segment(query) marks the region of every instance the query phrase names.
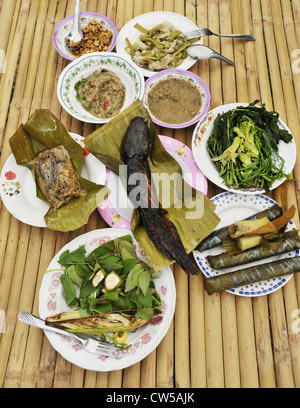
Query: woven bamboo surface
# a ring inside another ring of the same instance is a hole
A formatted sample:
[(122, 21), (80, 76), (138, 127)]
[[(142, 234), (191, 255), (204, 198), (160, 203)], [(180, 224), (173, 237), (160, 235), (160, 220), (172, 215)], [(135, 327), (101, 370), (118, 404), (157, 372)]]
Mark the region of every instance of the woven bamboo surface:
[[(71, 233), (60, 233), (28, 226), (14, 219), (0, 201), (0, 310), (5, 312), (5, 333), (0, 334), (0, 384), (2, 388), (84, 388), (88, 387), (107, 388), (164, 388), (298, 388), (300, 384), (300, 339), (298, 319), (300, 306), (300, 276), (293, 278), (281, 289), (267, 296), (255, 298), (236, 297), (227, 293), (210, 297), (204, 292), (202, 275), (189, 278), (177, 265), (173, 268), (177, 291), (177, 301), (174, 319), (167, 334), (157, 349), (141, 362), (123, 370), (106, 373), (86, 371), (66, 361), (53, 349), (41, 330), (29, 327), (17, 321), (18, 312), (25, 310), (38, 315), (38, 297), (42, 276), (54, 255), (69, 241), (84, 232), (107, 226), (95, 210), (86, 227)], [(300, 152), (299, 110), (300, 106), (300, 0), (82, 0), (82, 10), (100, 13), (108, 16), (120, 31), (124, 24), (137, 15), (156, 10), (173, 11), (186, 16), (198, 25), (222, 33), (249, 33), (256, 37), (256, 42), (245, 42), (214, 37), (204, 40), (206, 44), (235, 62), (235, 69), (216, 60), (198, 62), (191, 70), (201, 76), (209, 86), (212, 98), (211, 108), (233, 102), (251, 102), (258, 98), (270, 109), (275, 109), (294, 134)], [(58, 55), (52, 43), (52, 34), (56, 25), (66, 16), (73, 14), (74, 0), (2, 0), (0, 14), (0, 49), (6, 52), (6, 73), (0, 74), (0, 111), (1, 169), (11, 153), (8, 141), (20, 124), (25, 122), (37, 108), (49, 108), (63, 123), (67, 130), (87, 136), (95, 129), (94, 125), (84, 124), (72, 118), (61, 107), (56, 96), (56, 85), (61, 72), (68, 62)], [(294, 175), (295, 181), (284, 183), (289, 204), (300, 205), (300, 161), (297, 159)], [(183, 130), (158, 129), (160, 133), (191, 145), (193, 127)], [(221, 191), (209, 183), (209, 198)], [(280, 194), (276, 190), (271, 196), (280, 202)], [(293, 220), (299, 229), (299, 211)]]

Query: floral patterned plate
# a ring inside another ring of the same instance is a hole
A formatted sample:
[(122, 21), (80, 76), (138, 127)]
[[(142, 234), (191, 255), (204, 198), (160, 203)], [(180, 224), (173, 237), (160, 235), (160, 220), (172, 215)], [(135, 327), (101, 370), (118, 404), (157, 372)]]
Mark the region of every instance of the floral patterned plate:
[[(134, 332), (129, 334), (126, 343), (133, 345), (124, 351), (116, 350), (113, 357), (101, 356), (96, 356), (85, 351), (79, 342), (65, 336), (49, 332), (45, 332), (52, 346), (68, 361), (82, 368), (95, 371), (112, 371), (126, 368), (142, 360), (157, 347), (167, 332), (172, 321), (175, 308), (176, 292), (174, 279), (170, 268), (168, 267), (160, 271), (160, 277), (154, 280), (155, 285), (162, 301), (162, 313), (158, 315), (149, 323)], [(72, 251), (83, 245), (85, 246), (87, 253), (89, 253), (102, 244), (110, 240), (124, 235), (124, 231), (110, 228), (91, 231), (76, 238), (65, 246), (61, 250), (52, 260), (47, 269), (49, 272), (45, 273), (41, 285), (39, 295), (39, 311), (40, 317), (44, 319), (48, 316), (61, 312), (69, 310), (62, 295), (62, 286), (60, 281), (61, 267), (57, 262), (61, 253), (67, 250)], [(140, 259), (146, 261), (145, 255), (135, 240), (135, 249)]]
[[(206, 147), (207, 141), (211, 134), (214, 126), (214, 121), (218, 115), (241, 106), (249, 106), (245, 103), (232, 103), (234, 104), (229, 104), (218, 107), (207, 113), (203, 119), (197, 124), (193, 134), (192, 143), (192, 149), (195, 160), (200, 170), (202, 170), (208, 179), (216, 185), (225, 190), (241, 194), (254, 195), (266, 192), (262, 189), (257, 189), (253, 188), (245, 189), (238, 189), (234, 187), (228, 188), (223, 182), (223, 178), (219, 177), (219, 172), (217, 168), (211, 160), (210, 156)], [(279, 144), (279, 155), (284, 159), (285, 163), (284, 171), (288, 174), (292, 173), (296, 160), (296, 146), (294, 138), (287, 144), (282, 141)], [(276, 181), (272, 186), (271, 190), (275, 189), (285, 181), (284, 179)], [(286, 124), (279, 120), (279, 126), (287, 130), (291, 133)]]
[[(9, 212), (16, 218), (26, 224), (38, 227), (46, 227), (44, 217), (49, 208), (48, 204), (41, 200), (36, 195), (36, 185), (34, 179), (30, 170), (24, 166), (21, 166), (17, 164), (12, 153), (4, 164), (0, 178), (0, 192), (3, 203)], [(105, 167), (99, 160), (85, 149), (85, 155), (83, 163), (81, 176), (98, 184), (104, 185), (106, 176)], [(83, 137), (73, 133), (69, 133), (84, 149)]]
[(89, 123), (101, 124), (109, 122), (112, 118), (101, 119), (96, 117), (85, 110), (81, 103), (76, 97), (77, 93), (74, 87), (77, 82), (102, 68), (110, 71), (116, 74), (125, 86), (126, 90), (125, 100), (121, 111), (125, 109), (129, 106), (137, 99), (142, 99), (144, 92), (144, 79), (140, 71), (131, 61), (128, 57), (119, 55), (112, 52), (99, 53), (101, 52), (84, 55), (70, 63), (62, 72), (59, 78), (57, 89), (57, 93), (59, 101), (63, 108), (73, 117), (81, 121)]
[[(165, 70), (152, 76), (146, 81), (145, 86), (145, 91), (144, 96), (142, 102), (147, 109), (148, 109), (153, 122), (159, 125), (164, 127), (177, 129), (181, 128), (185, 128), (194, 124), (203, 118), (207, 112), (210, 104), (210, 94), (209, 90), (207, 86), (201, 78), (197, 75), (191, 72), (177, 69), (168, 69), (170, 70)], [(163, 122), (156, 118), (151, 112), (149, 108), (148, 100), (148, 96), (152, 89), (159, 83), (168, 79), (172, 79), (183, 80), (191, 84), (197, 89), (201, 96), (201, 105), (195, 117), (187, 122), (178, 124), (171, 124)]]
[[(111, 192), (110, 196), (98, 207), (98, 209), (103, 219), (112, 227), (130, 230), (131, 220), (133, 208), (131, 202), (128, 200), (126, 192), (121, 182), (120, 178), (108, 169), (107, 170), (106, 185), (110, 188)], [(166, 136), (159, 136), (163, 145), (168, 152), (180, 165), (182, 169), (184, 178), (186, 182), (199, 191), (203, 192), (205, 195), (207, 192), (207, 179), (200, 171), (194, 160), (192, 152), (190, 148), (177, 140)]]
[[(53, 43), (56, 49), (60, 55), (69, 60), (74, 60), (75, 58), (66, 45), (66, 39), (71, 31), (73, 26), (74, 14), (62, 20), (57, 26), (53, 34)], [(82, 28), (87, 27), (88, 23), (94, 20), (98, 21), (105, 29), (113, 33), (112, 39), (108, 49), (108, 53), (114, 49), (117, 40), (117, 36), (118, 32), (115, 26), (110, 19), (103, 15), (94, 13), (86, 12), (80, 13), (81, 25)]]
[[(231, 224), (237, 221), (241, 220), (266, 209), (276, 204), (271, 198), (260, 194), (252, 196), (248, 196), (229, 192), (225, 192), (213, 197), (212, 200), (216, 207), (215, 211), (221, 220), (217, 228), (218, 229)], [(229, 290), (228, 292), (237, 295), (247, 297), (256, 297), (270, 294), (283, 287), (290, 279), (292, 275), (279, 277)], [(209, 264), (206, 257), (210, 255), (216, 255), (225, 251), (222, 245), (203, 252), (194, 249), (193, 253), (196, 263), (205, 276), (210, 277), (217, 276), (225, 272), (230, 272), (244, 268), (240, 266), (232, 268), (227, 268), (225, 271), (213, 269)], [(299, 249), (290, 253), (276, 256), (269, 258), (269, 262), (294, 256), (299, 256)], [(292, 230), (296, 229), (295, 223), (291, 220), (288, 224), (287, 230)], [(267, 261), (257, 261), (250, 264), (247, 264), (243, 267), (248, 267), (251, 265), (257, 265), (268, 262)]]

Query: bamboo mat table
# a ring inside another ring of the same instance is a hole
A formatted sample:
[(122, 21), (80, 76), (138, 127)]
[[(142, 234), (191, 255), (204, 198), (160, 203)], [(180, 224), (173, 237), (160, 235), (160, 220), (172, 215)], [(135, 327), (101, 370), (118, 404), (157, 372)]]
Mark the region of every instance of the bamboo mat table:
[[(202, 274), (196, 277), (189, 277), (177, 266), (173, 267), (177, 291), (177, 301), (174, 319), (166, 336), (157, 349), (141, 362), (123, 370), (106, 373), (86, 371), (66, 361), (53, 349), (41, 330), (29, 327), (17, 321), (18, 313), (23, 310), (38, 314), (38, 295), (43, 273), (53, 257), (67, 242), (86, 231), (108, 227), (95, 210), (87, 226), (71, 233), (59, 233), (22, 224), (12, 216), (0, 201), (0, 311), (5, 313), (5, 328), (0, 335), (0, 385), (4, 388), (61, 388), (134, 388), (296, 388), (300, 387), (300, 275), (293, 278), (281, 289), (267, 296), (254, 298), (236, 297), (227, 293), (210, 297), (204, 292)], [(216, 60), (198, 62), (191, 70), (203, 78), (212, 92), (211, 108), (234, 102), (251, 102), (259, 98), (269, 110), (275, 109), (291, 130), (300, 152), (300, 0), (82, 0), (82, 10), (101, 13), (108, 16), (116, 25), (119, 31), (133, 17), (147, 12), (159, 10), (173, 11), (186, 16), (200, 27), (208, 27), (215, 32), (254, 34), (256, 42), (245, 42), (214, 37), (206, 38), (204, 43), (235, 62), (235, 69)], [(70, 117), (61, 107), (56, 96), (56, 85), (61, 72), (68, 62), (58, 55), (52, 44), (52, 34), (56, 25), (66, 16), (73, 14), (74, 0), (2, 0), (0, 14), (0, 48), (6, 57), (6, 72), (0, 75), (0, 111), (1, 169), (11, 152), (8, 141), (20, 124), (25, 122), (37, 108), (48, 108), (58, 117), (69, 131), (87, 136), (95, 129), (94, 125), (84, 124)], [(288, 203), (300, 208), (300, 163), (298, 159), (294, 171), (294, 181), (285, 182)], [(178, 139), (190, 146), (193, 127), (182, 130), (158, 129), (159, 133)], [(221, 191), (209, 183), (209, 198)], [(279, 202), (280, 196), (276, 190), (271, 196)], [(299, 211), (293, 220), (299, 229)]]

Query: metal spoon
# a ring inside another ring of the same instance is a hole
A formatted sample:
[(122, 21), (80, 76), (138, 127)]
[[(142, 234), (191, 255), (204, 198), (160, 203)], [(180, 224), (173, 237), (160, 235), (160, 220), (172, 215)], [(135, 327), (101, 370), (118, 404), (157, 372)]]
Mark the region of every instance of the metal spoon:
[(76, 0), (75, 7), (75, 11), (72, 30), (71, 31), (68, 36), (66, 43), (69, 49), (74, 50), (78, 49), (81, 45), (83, 37), (83, 33), (81, 28), (80, 19), (81, 0)]
[(204, 60), (214, 58), (218, 59), (232, 66), (236, 65), (231, 61), (215, 51), (206, 46), (198, 44), (193, 44), (195, 45), (192, 45), (187, 48), (187, 52), (190, 57), (197, 60)]

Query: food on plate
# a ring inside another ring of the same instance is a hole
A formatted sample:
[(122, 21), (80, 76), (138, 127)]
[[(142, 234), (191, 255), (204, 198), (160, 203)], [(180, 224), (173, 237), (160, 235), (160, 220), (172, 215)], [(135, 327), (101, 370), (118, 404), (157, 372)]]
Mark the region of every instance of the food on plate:
[(266, 245), (273, 241), (281, 239), (288, 223), (294, 216), (296, 210), (295, 206), (291, 206), (288, 210), (283, 213), (283, 215), (270, 222), (266, 217), (259, 220), (249, 220), (236, 222), (228, 227), (229, 231), (229, 237), (223, 239), (222, 244), (230, 255), (234, 255), (241, 252), (259, 245)]
[(202, 97), (198, 89), (188, 81), (184, 79), (172, 78), (168, 78), (157, 83), (148, 94), (148, 109), (153, 116), (160, 121), (169, 124), (176, 124), (185, 123), (193, 119), (198, 113), (202, 104)]
[(255, 266), (233, 272), (226, 273), (213, 277), (204, 279), (204, 288), (209, 295), (222, 292), (233, 288), (237, 288), (241, 286), (248, 285), (258, 282), (274, 278), (288, 275), (300, 272), (300, 257), (293, 257)]
[[(128, 181), (122, 170), (125, 168), (121, 153), (122, 140), (132, 120), (136, 117), (141, 117), (147, 121), (150, 133), (151, 149), (147, 158), (153, 178), (153, 183), (151, 187), (155, 187), (158, 197), (162, 197), (162, 193), (170, 191), (169, 201), (159, 199), (162, 205), (163, 209), (167, 211), (166, 217), (176, 226), (179, 235), (187, 254), (191, 253), (202, 240), (212, 232), (220, 220), (215, 212), (213, 203), (201, 192), (194, 189), (187, 185), (182, 176), (182, 170), (179, 163), (169, 154), (162, 144), (148, 111), (142, 104), (140, 100), (136, 100), (131, 105), (85, 139), (85, 145), (88, 150), (120, 178), (124, 184)], [(176, 260), (171, 260), (163, 254), (150, 237), (145, 227), (142, 223), (137, 208), (132, 209), (131, 229), (136, 240), (142, 248), (154, 271), (159, 271), (169, 265), (173, 264)], [(141, 148), (141, 142), (135, 137), (138, 146), (132, 149)], [(175, 174), (176, 182), (171, 181)]]
[[(93, 20), (88, 23), (86, 27), (82, 28), (83, 34), (83, 38), (80, 47), (76, 49), (70, 49), (75, 58), (77, 58), (85, 54), (96, 52), (103, 52), (107, 51), (112, 40), (113, 32), (104, 28), (100, 22), (96, 20)], [(70, 39), (66, 39), (67, 46), (74, 47), (76, 48), (76, 44), (70, 43)]]
[(82, 177), (81, 173), (84, 156), (84, 149), (69, 134), (61, 122), (47, 109), (37, 109), (26, 123), (21, 125), (17, 131), (9, 140), (10, 145), (17, 164), (28, 167), (32, 171), (36, 185), (36, 196), (49, 204), (49, 209), (44, 217), (47, 227), (59, 231), (71, 231), (79, 228), (87, 223), (90, 215), (102, 201), (106, 199), (110, 191), (107, 187), (96, 184)]
[(124, 104), (126, 94), (126, 90), (125, 86), (117, 75), (111, 71), (105, 69), (101, 69), (91, 74), (87, 77), (82, 79), (75, 84), (75, 89), (77, 92), (76, 98), (80, 101), (82, 105), (88, 112), (97, 117), (103, 119), (110, 118), (117, 115), (120, 111)]
[(250, 188), (263, 189), (268, 192), (275, 181), (290, 177), (284, 170), (285, 162), (278, 152), (279, 142), (289, 143), (293, 137), (288, 131), (280, 128), (278, 124), (279, 117), (278, 113), (268, 111), (263, 104), (262, 107), (254, 106), (259, 102), (257, 100), (247, 106), (241, 106), (218, 115), (214, 122), (213, 131), (207, 142), (207, 148), (211, 159), (217, 167), (219, 171), (219, 176), (223, 178), (225, 185), (229, 188), (233, 187), (241, 189), (246, 189)]
[(241, 252), (231, 256), (228, 252), (224, 252), (220, 254), (216, 255), (207, 256), (207, 260), (212, 268), (217, 269), (224, 269), (234, 267), (261, 260), (277, 255), (283, 254), (300, 249), (300, 237), (296, 231), (290, 231), (283, 234), (282, 240), (276, 241), (273, 244), (269, 243), (269, 245), (257, 246), (246, 251)]
[[(131, 121), (123, 139), (121, 149), (121, 154), (124, 162), (127, 166), (127, 194), (129, 198), (132, 194), (138, 185), (141, 189), (135, 203), (140, 219), (151, 239), (167, 258), (176, 260), (180, 267), (188, 274), (197, 275), (200, 271), (188, 256), (175, 226), (167, 217), (168, 212), (161, 206), (151, 181), (151, 172), (148, 160), (151, 148), (151, 140), (149, 128), (147, 123), (143, 117), (136, 117)], [(138, 176), (135, 183), (130, 182), (131, 176)]]
[(198, 40), (199, 38), (187, 40), (183, 33), (174, 27), (172, 23), (168, 22), (164, 22), (150, 29), (146, 29), (139, 24), (133, 26), (143, 34), (132, 44), (128, 38), (126, 38), (127, 47), (125, 49), (127, 53), (131, 55), (132, 60), (141, 68), (153, 71), (159, 71), (165, 69), (177, 67), (182, 63), (187, 56), (186, 48)]
[[(70, 332), (100, 336), (104, 339), (109, 338), (117, 345), (121, 344), (125, 346), (121, 339), (126, 340), (125, 332), (132, 331), (142, 326), (161, 313), (161, 299), (155, 287), (155, 280), (159, 275), (153, 271), (150, 265), (139, 258), (136, 252), (131, 235), (125, 235), (104, 243), (87, 255), (85, 247), (81, 246), (73, 251), (64, 251), (60, 256), (58, 261), (64, 268), (63, 273), (60, 278), (63, 288), (63, 295), (68, 306), (77, 309), (50, 316), (46, 319), (46, 324), (62, 328)], [(113, 337), (108, 333), (118, 333), (118, 338)]]
[(33, 166), (35, 173), (37, 182), (45, 198), (50, 204), (54, 210), (58, 209), (64, 204), (68, 203), (72, 198), (85, 195), (87, 192), (81, 187), (79, 179), (73, 167), (69, 153), (63, 146), (58, 146), (51, 149), (43, 151), (36, 156), (29, 164)]
[[(222, 244), (222, 241), (229, 236), (229, 226), (225, 226), (212, 232), (209, 236), (202, 241), (197, 249), (202, 252), (216, 247)], [(269, 208), (251, 216), (247, 218), (247, 220), (256, 219), (267, 217), (271, 221), (282, 216), (282, 208), (278, 204), (274, 204)]]

